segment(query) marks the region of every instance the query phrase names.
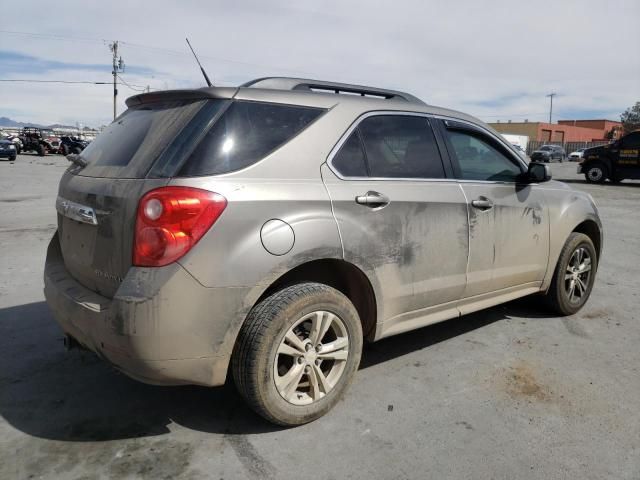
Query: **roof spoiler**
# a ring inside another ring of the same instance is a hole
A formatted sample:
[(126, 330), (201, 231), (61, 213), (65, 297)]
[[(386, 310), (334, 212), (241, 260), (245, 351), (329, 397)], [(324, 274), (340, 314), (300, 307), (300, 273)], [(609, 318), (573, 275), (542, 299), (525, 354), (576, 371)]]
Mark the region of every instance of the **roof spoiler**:
[(127, 107), (131, 107), (137, 105), (149, 103), (162, 102), (174, 100), (188, 100), (211, 99), (226, 99), (233, 98), (238, 89), (234, 87), (220, 87), (206, 88), (199, 89), (191, 89), (169, 90), (145, 93), (132, 96), (126, 99), (126, 103)]
[(261, 88), (283, 90), (298, 90), (339, 94), (344, 93), (376, 98), (393, 99), (399, 99), (412, 103), (425, 104), (422, 100), (408, 93), (404, 92), (380, 88), (326, 81), (309, 79), (282, 77), (263, 77), (248, 82), (239, 86), (242, 88)]

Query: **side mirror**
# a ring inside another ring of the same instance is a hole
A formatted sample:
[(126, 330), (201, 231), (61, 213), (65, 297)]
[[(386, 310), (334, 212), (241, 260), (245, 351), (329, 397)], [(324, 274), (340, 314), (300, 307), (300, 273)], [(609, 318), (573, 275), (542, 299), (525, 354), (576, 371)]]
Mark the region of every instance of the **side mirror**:
[(528, 166), (528, 170), (527, 175), (529, 182), (534, 183), (540, 183), (549, 181), (552, 177), (551, 173), (550, 166), (543, 163), (532, 162)]

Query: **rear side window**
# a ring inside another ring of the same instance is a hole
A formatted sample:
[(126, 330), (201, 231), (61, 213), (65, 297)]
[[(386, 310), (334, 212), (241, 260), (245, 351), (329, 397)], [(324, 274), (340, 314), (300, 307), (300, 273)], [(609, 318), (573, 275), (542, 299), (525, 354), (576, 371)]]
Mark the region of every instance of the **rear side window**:
[(333, 166), (341, 175), (349, 177), (364, 177), (368, 176), (365, 161), (365, 156), (357, 129), (351, 134), (347, 140), (342, 146), (332, 161)]
[(254, 164), (291, 139), (323, 113), (324, 109), (265, 103), (236, 101), (231, 104), (205, 135), (180, 171), (178, 176), (196, 176), (220, 174), (232, 172)]
[(403, 115), (380, 115), (366, 118), (358, 127), (362, 136), (369, 170), (371, 177), (404, 178), (445, 178), (445, 172), (435, 138), (428, 120), (424, 117)]

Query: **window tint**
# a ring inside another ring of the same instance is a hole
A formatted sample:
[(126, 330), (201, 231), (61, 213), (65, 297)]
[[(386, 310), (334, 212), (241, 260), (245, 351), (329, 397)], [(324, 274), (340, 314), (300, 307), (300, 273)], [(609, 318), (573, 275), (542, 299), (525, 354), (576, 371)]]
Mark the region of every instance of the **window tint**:
[(467, 180), (504, 181), (514, 181), (516, 176), (521, 173), (520, 167), (494, 147), (474, 134), (465, 131), (449, 130), (448, 135), (460, 168), (460, 178)]
[(141, 177), (146, 174), (151, 164), (173, 139), (177, 137), (180, 131), (203, 107), (206, 101), (172, 101), (146, 104), (130, 108), (108, 126), (82, 151), (81, 156), (89, 165), (80, 174), (90, 176), (121, 177)]
[(360, 123), (359, 127), (364, 144), (370, 177), (421, 178), (445, 178), (444, 169), (433, 133), (427, 119), (423, 117), (395, 115), (371, 116)]
[(625, 148), (640, 148), (640, 133), (631, 133), (622, 139), (622, 146)]
[(252, 165), (288, 141), (319, 116), (325, 110), (314, 108), (252, 102), (237, 101), (231, 104), (204, 137), (180, 172), (179, 176), (192, 176), (228, 173)]
[(351, 134), (347, 140), (342, 146), (332, 161), (332, 165), (341, 175), (351, 177), (367, 177), (367, 172), (365, 162), (365, 156), (357, 130)]

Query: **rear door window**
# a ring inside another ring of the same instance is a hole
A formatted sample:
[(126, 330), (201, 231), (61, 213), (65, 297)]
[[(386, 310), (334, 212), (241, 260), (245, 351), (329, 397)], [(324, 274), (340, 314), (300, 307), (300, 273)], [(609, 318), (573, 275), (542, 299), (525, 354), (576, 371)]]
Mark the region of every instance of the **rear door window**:
[(209, 130), (179, 172), (178, 176), (197, 176), (221, 174), (232, 172), (254, 164), (291, 139), (321, 115), (326, 110), (317, 108), (243, 101), (232, 102), (228, 108)]
[(428, 119), (420, 116), (398, 115), (377, 115), (364, 119), (359, 126), (366, 154), (366, 158), (371, 177), (392, 178), (445, 178), (445, 172), (436, 141)]

